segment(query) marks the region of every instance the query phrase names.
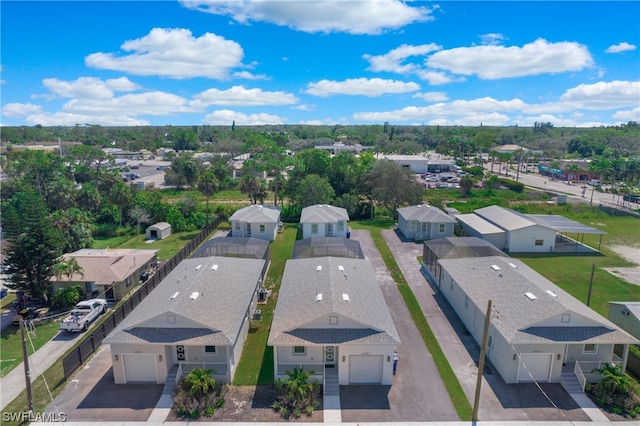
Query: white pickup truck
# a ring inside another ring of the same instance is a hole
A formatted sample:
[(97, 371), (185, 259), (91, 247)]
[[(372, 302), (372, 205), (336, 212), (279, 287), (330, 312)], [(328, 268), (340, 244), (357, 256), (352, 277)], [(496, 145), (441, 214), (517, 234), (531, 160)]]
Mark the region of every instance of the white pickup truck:
[(91, 299), (89, 300), (79, 302), (69, 315), (60, 322), (60, 330), (69, 331), (86, 331), (91, 323), (107, 310), (107, 303), (105, 299)]

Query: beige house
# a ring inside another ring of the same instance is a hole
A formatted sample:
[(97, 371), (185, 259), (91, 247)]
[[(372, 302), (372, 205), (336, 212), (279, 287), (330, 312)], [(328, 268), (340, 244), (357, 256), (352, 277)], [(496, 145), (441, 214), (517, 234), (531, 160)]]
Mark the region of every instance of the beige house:
[(215, 370), (213, 376), (219, 382), (231, 382), (240, 359), (251, 321), (254, 316), (265, 260), (216, 256), (195, 258), (183, 260), (103, 341), (110, 346), (114, 380), (116, 384), (135, 383), (164, 383), (170, 380), (180, 380), (183, 375), (196, 367)]
[(52, 286), (54, 291), (59, 288), (74, 285), (82, 285), (87, 296), (97, 296), (112, 300), (118, 300), (122, 298), (157, 268), (157, 250), (129, 249), (82, 249), (75, 252), (64, 254), (63, 258), (67, 260), (72, 258), (76, 260), (82, 271), (71, 276), (51, 277)]

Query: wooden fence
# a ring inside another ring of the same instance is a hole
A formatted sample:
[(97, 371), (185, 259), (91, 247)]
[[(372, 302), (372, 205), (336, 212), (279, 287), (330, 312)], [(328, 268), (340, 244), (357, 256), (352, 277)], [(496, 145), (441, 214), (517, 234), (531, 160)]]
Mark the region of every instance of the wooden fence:
[(156, 273), (141, 285), (117, 310), (109, 312), (106, 320), (89, 335), (85, 337), (77, 347), (62, 360), (65, 379), (69, 378), (79, 367), (97, 351), (108, 334), (121, 322), (179, 263), (190, 255), (222, 222), (228, 219), (223, 216), (218, 216), (215, 221), (207, 226), (167, 262), (158, 269)]

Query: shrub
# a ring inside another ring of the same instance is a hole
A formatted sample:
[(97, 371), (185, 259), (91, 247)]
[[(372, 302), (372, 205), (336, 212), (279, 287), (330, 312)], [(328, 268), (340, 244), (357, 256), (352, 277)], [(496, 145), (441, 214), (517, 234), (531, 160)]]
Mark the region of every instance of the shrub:
[(287, 378), (277, 380), (274, 385), (276, 390), (276, 399), (272, 405), (273, 409), (279, 412), (282, 417), (287, 418), (291, 415), (295, 418), (299, 418), (303, 412), (310, 416), (319, 405), (320, 395), (320, 385), (318, 381), (310, 382), (310, 376), (315, 373), (312, 371), (305, 371), (296, 367), (292, 371), (287, 371)]
[(519, 192), (519, 193), (524, 191), (524, 184), (509, 179), (499, 178), (497, 180), (500, 185), (506, 187), (506, 188), (515, 192)]

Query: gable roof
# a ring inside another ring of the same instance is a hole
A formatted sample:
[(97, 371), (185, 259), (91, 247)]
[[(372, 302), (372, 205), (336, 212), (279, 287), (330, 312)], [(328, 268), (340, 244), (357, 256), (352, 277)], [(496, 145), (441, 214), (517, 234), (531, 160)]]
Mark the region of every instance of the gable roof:
[(280, 219), (280, 209), (276, 207), (272, 206), (254, 204), (237, 210), (229, 219), (229, 221), (237, 221), (251, 223), (278, 223)]
[[(491, 323), (511, 344), (564, 342), (597, 343), (637, 343), (636, 339), (588, 307), (517, 259), (494, 256), (458, 259), (439, 259), (439, 263), (483, 313), (486, 309), (488, 301), (492, 299), (494, 316)], [(553, 326), (543, 325), (548, 320), (568, 313), (574, 318), (582, 318), (586, 326)], [(527, 293), (534, 295), (534, 299), (528, 298)]]
[[(183, 260), (113, 331), (105, 340), (106, 343), (169, 343), (227, 345), (233, 344), (246, 318), (247, 312), (261, 276), (264, 260), (226, 257), (210, 257)], [(145, 327), (145, 322), (166, 314), (174, 314), (183, 318), (192, 323), (193, 327), (174, 328), (169, 324), (165, 327)], [(195, 300), (190, 296), (197, 294)]]
[(318, 204), (303, 208), (301, 214), (300, 223), (333, 223), (341, 220), (348, 221), (349, 217), (347, 210), (345, 208), (322, 204)]
[(400, 215), (406, 220), (415, 220), (420, 222), (443, 223), (455, 223), (456, 221), (437, 207), (431, 206), (427, 204), (417, 205), (397, 209), (399, 215)]
[(82, 249), (75, 252), (64, 254), (63, 257), (66, 260), (74, 258), (82, 269), (82, 274), (75, 274), (70, 277), (63, 276), (64, 282), (93, 282), (100, 285), (110, 285), (114, 283), (123, 281), (137, 271), (145, 264), (156, 257), (158, 250), (134, 249)]
[(499, 206), (493, 205), (475, 210), (475, 214), (492, 223), (500, 228), (510, 231), (527, 228), (533, 226), (541, 226), (546, 228), (546, 226), (540, 225), (522, 214), (510, 209)]
[[(269, 337), (269, 345), (343, 344), (341, 343), (399, 344), (400, 340), (371, 263), (365, 259), (323, 257), (319, 258), (287, 260)], [(362, 324), (362, 328), (311, 328), (307, 325), (315, 320), (326, 318), (331, 315), (346, 318), (356, 323)], [(318, 293), (323, 296), (316, 301)], [(345, 300), (344, 294), (348, 295), (348, 301)]]
[(468, 214), (464, 214), (458, 215), (455, 218), (457, 221), (470, 227), (476, 231), (484, 235), (495, 234), (504, 234), (506, 231), (502, 229), (488, 221), (484, 219), (479, 215), (472, 213)]

